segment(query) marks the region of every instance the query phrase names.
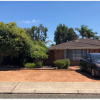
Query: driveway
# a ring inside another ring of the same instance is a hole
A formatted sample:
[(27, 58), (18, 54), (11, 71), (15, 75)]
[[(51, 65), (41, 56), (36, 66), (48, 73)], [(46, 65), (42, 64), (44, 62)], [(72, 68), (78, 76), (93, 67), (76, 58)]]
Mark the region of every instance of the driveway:
[(79, 70), (71, 71), (60, 69), (60, 70), (58, 69), (56, 70), (16, 70), (0, 71), (0, 81), (13, 81), (11, 82), (17, 81), (15, 82), (20, 81), (20, 82), (22, 81), (37, 82), (100, 82), (100, 78), (91, 78), (93, 77), (89, 74), (85, 72), (80, 72)]

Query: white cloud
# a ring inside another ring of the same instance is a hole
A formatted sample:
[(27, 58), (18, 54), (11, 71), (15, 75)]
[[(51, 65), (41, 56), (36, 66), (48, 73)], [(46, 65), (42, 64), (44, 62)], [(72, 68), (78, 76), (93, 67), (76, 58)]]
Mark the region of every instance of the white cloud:
[(32, 22), (35, 23), (36, 22), (33, 18)]
[(34, 19), (30, 21), (28, 20), (20, 21), (23, 23), (29, 24), (32, 23), (37, 23), (39, 21)]
[(26, 24), (32, 23), (30, 21), (26, 20), (27, 21), (21, 21), (24, 23), (28, 23)]

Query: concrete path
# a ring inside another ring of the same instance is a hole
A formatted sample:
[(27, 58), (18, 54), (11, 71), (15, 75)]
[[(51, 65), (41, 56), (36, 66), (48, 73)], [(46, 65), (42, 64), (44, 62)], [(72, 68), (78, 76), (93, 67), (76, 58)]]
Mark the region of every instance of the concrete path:
[(0, 93), (100, 93), (100, 82), (0, 82)]

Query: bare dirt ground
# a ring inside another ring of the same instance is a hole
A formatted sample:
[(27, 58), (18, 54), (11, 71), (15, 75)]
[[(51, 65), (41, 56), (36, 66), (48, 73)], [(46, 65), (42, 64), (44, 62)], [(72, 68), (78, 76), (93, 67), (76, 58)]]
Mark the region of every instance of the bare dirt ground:
[(89, 73), (83, 72), (78, 71), (80, 70), (76, 71), (72, 71), (64, 70), (59, 69), (61, 70), (56, 69), (58, 70), (16, 70), (4, 71), (0, 71), (0, 81), (13, 81), (11, 82), (16, 81), (23, 81), (38, 82), (100, 82), (100, 78), (92, 78), (92, 77)]

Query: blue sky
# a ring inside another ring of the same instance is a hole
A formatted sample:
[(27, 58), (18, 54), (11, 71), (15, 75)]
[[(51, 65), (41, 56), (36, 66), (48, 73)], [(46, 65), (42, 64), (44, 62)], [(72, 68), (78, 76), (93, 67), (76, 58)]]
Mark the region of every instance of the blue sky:
[[(98, 32), (98, 35), (100, 35), (100, 1), (0, 1), (0, 22), (2, 21), (6, 23), (9, 23), (9, 21), (14, 22), (14, 20), (17, 24), (17, 26), (24, 28), (30, 28), (33, 26), (39, 26), (39, 24), (43, 24), (43, 26), (48, 28), (48, 32), (47, 33), (49, 38), (46, 40), (54, 40), (54, 32), (59, 24), (64, 24), (69, 28), (71, 27), (75, 29), (76, 27), (80, 28), (83, 24), (88, 26), (88, 28), (93, 29), (93, 32)], [(79, 34), (76, 30), (75, 32), (78, 34)]]

